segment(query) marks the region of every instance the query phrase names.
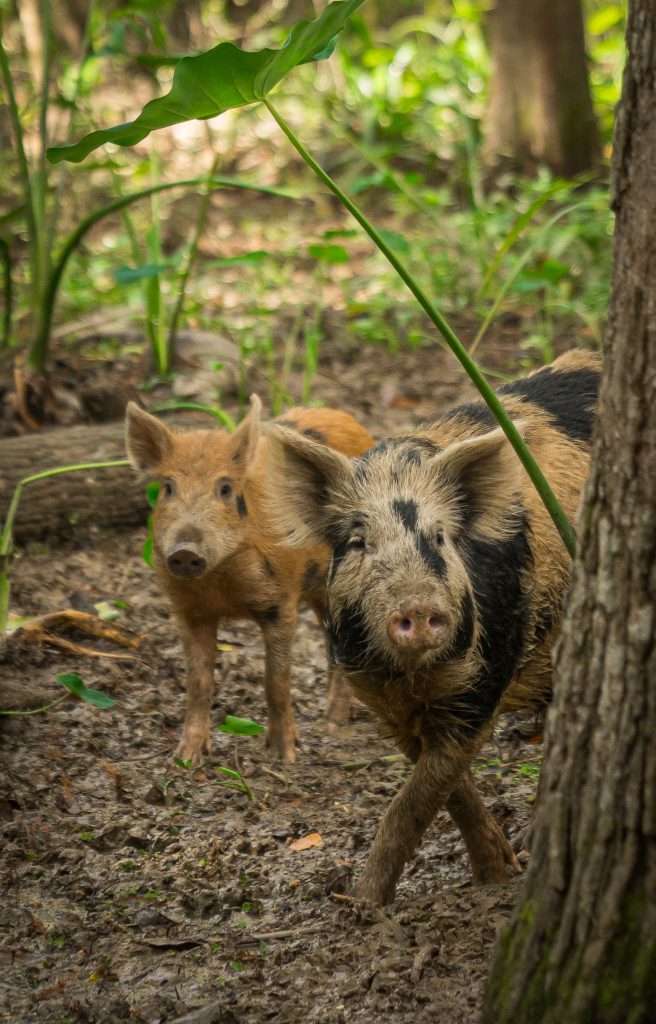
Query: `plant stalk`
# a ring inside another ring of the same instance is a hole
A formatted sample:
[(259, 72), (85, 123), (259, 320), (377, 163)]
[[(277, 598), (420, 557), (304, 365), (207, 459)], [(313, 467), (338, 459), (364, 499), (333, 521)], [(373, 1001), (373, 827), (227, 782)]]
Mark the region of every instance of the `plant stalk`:
[(264, 98), (263, 102), (285, 135), (306, 163), (356, 220), (383, 254), (424, 310), (463, 367), (497, 420), (533, 483), (569, 553), (573, 559), (576, 549), (576, 535), (561, 506), (538, 465), (497, 396), (446, 321), (411, 274), (379, 233), (362, 212), (313, 158), (268, 98)]
[(32, 293), (32, 307), (36, 310), (37, 324), (37, 335), (40, 331), (39, 312), (42, 288), (42, 271), (41, 260), (42, 244), (40, 236), (41, 225), (37, 210), (37, 190), (33, 187), (32, 178), (24, 144), (24, 133), (14, 90), (8, 56), (3, 42), (4, 30), (2, 11), (0, 6), (0, 74), (3, 83), (16, 149), (19, 174), (22, 186), (27, 218), (30, 271), (30, 281)]
[(8, 242), (4, 238), (0, 238), (0, 261), (3, 279), (2, 290), (4, 297), (4, 308), (1, 334), (0, 339), (0, 351), (9, 348), (11, 340), (11, 327), (13, 311), (13, 289), (11, 255)]
[(168, 335), (168, 345), (169, 359), (173, 358), (179, 323), (185, 303), (187, 286), (198, 254), (198, 250), (209, 212), (212, 192), (211, 182), (217, 170), (220, 158), (218, 154), (214, 157), (208, 176), (208, 183), (202, 198), (196, 222), (191, 240), (185, 268), (179, 282), (177, 300), (171, 318)]

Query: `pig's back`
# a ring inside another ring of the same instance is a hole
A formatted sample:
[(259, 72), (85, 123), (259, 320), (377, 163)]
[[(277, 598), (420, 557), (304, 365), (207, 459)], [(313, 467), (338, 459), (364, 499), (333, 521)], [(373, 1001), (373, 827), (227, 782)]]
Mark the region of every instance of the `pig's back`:
[(352, 416), (344, 411), (327, 408), (304, 408), (298, 407), (291, 409), (274, 421), (279, 424), (295, 430), (310, 439), (333, 448), (350, 457), (359, 456), (375, 444), (374, 439), (364, 427)]

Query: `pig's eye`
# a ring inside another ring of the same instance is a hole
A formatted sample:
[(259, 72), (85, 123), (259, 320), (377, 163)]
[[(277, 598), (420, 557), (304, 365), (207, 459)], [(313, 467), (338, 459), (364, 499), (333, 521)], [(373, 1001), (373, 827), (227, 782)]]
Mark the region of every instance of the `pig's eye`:
[(170, 480), (166, 480), (162, 485), (161, 489), (164, 496), (168, 498), (172, 497), (174, 493), (174, 488), (173, 484)]
[(218, 495), (223, 499), (227, 499), (231, 496), (233, 488), (230, 482), (224, 480), (219, 482), (217, 486)]
[(443, 531), (440, 530), (435, 533), (435, 541), (436, 545), (440, 547), (444, 545), (445, 540)]
[(360, 536), (354, 536), (349, 539), (348, 544), (348, 549), (352, 551), (363, 551), (365, 548), (365, 539)]

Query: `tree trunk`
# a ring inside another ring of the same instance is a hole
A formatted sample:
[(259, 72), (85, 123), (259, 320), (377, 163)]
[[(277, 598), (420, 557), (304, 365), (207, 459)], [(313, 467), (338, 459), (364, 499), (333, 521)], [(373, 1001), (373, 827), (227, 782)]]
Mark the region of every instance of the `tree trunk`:
[[(144, 524), (148, 513), (144, 486), (131, 468), (119, 468), (76, 472), (50, 478), (29, 485), (24, 489), (14, 527), (14, 538), (19, 541), (68, 534), (92, 527), (117, 528)], [(19, 437), (0, 439), (0, 526), (3, 521), (17, 483), (25, 477), (53, 467), (70, 464), (125, 459), (124, 428), (121, 422), (95, 426), (64, 427)], [(167, 424), (173, 427), (208, 426), (207, 416), (200, 422), (194, 417), (179, 414), (166, 419)]]
[(505, 163), (530, 173), (540, 164), (545, 164), (561, 175), (569, 177), (591, 168), (599, 157), (599, 140), (588, 81), (581, 0), (497, 0), (491, 15), (490, 43), (493, 64), (490, 101), (485, 121), (484, 162), (493, 169)]
[(488, 989), (484, 1021), (488, 1024), (642, 1024), (656, 1020), (656, 267), (656, 187), (656, 4), (651, 0), (631, 0), (627, 34), (629, 55), (615, 137), (613, 201), (617, 217), (613, 283), (605, 367), (590, 479), (584, 496), (579, 558), (576, 562), (562, 638), (557, 651), (555, 701), (549, 717), (546, 759), (532, 841), (532, 854), (520, 905), (499, 945)]

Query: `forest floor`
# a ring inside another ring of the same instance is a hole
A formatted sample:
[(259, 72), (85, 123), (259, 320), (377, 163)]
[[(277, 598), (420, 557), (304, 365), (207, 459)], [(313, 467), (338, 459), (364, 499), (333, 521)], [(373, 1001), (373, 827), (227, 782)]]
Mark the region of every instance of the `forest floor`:
[[(473, 887), (462, 840), (447, 815), (441, 813), (399, 885), (396, 902), (383, 910), (366, 911), (338, 892), (340, 874), (361, 871), (378, 822), (409, 770), (361, 707), (350, 725), (330, 735), (322, 719), (325, 691), (324, 649), (320, 630), (304, 613), (295, 649), (293, 695), (303, 745), (293, 769), (271, 760), (261, 736), (234, 739), (215, 729), (226, 712), (265, 723), (262, 643), (254, 624), (225, 624), (217, 664), (218, 688), (213, 713), (215, 748), (209, 765), (195, 773), (174, 765), (171, 754), (183, 719), (184, 697), (181, 647), (163, 595), (141, 557), (146, 529), (120, 534), (100, 531), (53, 545), (31, 543), (15, 563), (12, 609), (27, 616), (69, 606), (88, 607), (103, 599), (125, 602), (119, 621), (143, 635), (141, 649), (132, 660), (67, 655), (51, 646), (12, 648), (0, 668), (6, 680), (38, 686), (57, 697), (56, 673), (74, 671), (118, 701), (110, 711), (68, 700), (43, 714), (3, 720), (0, 729), (1, 892), (0, 925), (0, 1019), (25, 1024), (33, 1021), (154, 1024), (179, 1020), (204, 1024), (374, 1021), (389, 1024), (471, 1024), (478, 1020), (483, 988), (496, 936), (510, 915), (519, 880), (504, 887)], [(359, 351), (357, 361), (336, 343), (323, 347), (314, 396), (352, 411), (377, 435), (398, 433), (472, 394), (452, 357), (437, 347), (393, 355), (373, 345)], [(486, 801), (520, 852), (533, 801), (541, 752), (536, 722), (505, 719), (477, 762), (476, 774)], [(499, 330), (485, 353), (487, 364), (509, 373), (517, 369), (517, 332)], [(254, 797), (222, 786), (218, 765), (242, 772)], [(291, 842), (315, 832), (322, 843), (295, 852)]]

